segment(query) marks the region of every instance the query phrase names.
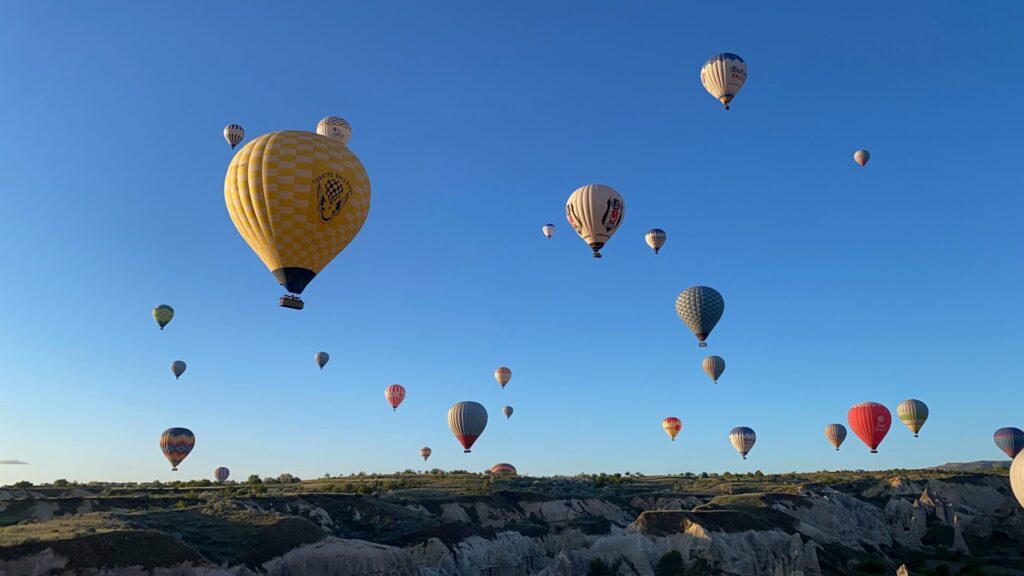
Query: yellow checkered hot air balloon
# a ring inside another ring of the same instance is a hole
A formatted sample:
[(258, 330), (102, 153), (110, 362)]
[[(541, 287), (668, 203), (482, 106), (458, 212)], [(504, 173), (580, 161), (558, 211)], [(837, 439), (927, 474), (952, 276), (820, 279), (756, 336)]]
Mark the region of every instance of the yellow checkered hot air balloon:
[(357, 157), (339, 140), (304, 131), (287, 130), (269, 133), (255, 138), (238, 151), (229, 165), (224, 186), (226, 206), (232, 221), (243, 238), (290, 294), (281, 298), (280, 306), (301, 309), (304, 305), (298, 296), (321, 270), (351, 242), (365, 222), (370, 204), (370, 184), (365, 170)]

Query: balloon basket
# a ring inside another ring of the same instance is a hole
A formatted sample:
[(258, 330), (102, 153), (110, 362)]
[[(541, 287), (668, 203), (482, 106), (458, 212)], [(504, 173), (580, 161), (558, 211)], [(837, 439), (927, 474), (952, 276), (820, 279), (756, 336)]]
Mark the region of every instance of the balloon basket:
[(279, 306), (281, 307), (293, 309), (300, 310), (304, 308), (304, 302), (298, 296), (290, 295), (284, 295), (279, 300)]
[(707, 343), (705, 342), (699, 342), (698, 347), (701, 348), (705, 348), (707, 347)]

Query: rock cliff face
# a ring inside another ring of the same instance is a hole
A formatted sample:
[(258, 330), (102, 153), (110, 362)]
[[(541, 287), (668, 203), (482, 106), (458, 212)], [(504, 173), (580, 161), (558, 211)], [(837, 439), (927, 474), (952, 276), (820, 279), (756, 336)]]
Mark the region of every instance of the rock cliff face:
[[(1014, 503), (1004, 476), (977, 475), (912, 481), (900, 476), (856, 488), (810, 483), (786, 487), (785, 491), (756, 492), (748, 484), (701, 494), (667, 493), (665, 483), (644, 494), (642, 487), (577, 495), (529, 490), (510, 489), (485, 495), (393, 491), (377, 497), (318, 493), (238, 498), (156, 510), (132, 508), (130, 500), (77, 493), (53, 497), (20, 491), (0, 491), (0, 551), (0, 575), (87, 574), (91, 575), (234, 576), (276, 575), (331, 576), (383, 575), (410, 576), (582, 575), (606, 568), (602, 574), (654, 576), (659, 561), (675, 550), (692, 573), (745, 576), (815, 576), (851, 573), (858, 563), (871, 558), (893, 571), (911, 555), (921, 556), (938, 545), (965, 555), (998, 539), (1024, 540), (1024, 516)], [(47, 543), (29, 537), (15, 545), (4, 544), (25, 530), (69, 521), (103, 521), (76, 532), (73, 526), (66, 538)], [(111, 553), (111, 522), (137, 548), (146, 533), (160, 552), (135, 556)]]

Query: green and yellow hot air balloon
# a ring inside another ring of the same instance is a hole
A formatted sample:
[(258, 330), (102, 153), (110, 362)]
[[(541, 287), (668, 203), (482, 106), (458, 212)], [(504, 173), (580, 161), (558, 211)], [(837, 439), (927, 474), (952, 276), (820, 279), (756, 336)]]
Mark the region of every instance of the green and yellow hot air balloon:
[(174, 318), (174, 311), (172, 307), (168, 305), (162, 304), (155, 307), (152, 312), (153, 317), (159, 326), (162, 331), (168, 323)]

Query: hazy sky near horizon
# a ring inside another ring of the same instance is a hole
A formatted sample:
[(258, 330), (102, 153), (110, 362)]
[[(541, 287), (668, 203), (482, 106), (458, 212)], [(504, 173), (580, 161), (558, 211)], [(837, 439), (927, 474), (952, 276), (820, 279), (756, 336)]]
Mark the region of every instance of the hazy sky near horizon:
[[(907, 467), (1002, 457), (990, 438), (998, 426), (1020, 426), (1024, 356), (1020, 149), (1024, 4), (1009, 2), (824, 3), (554, 2), (466, 2), (319, 2), (299, 7), (270, 2), (190, 4), (31, 2), (0, 6), (0, 265), (9, 275), (0, 291), (0, 458), (29, 465), (0, 465), (0, 482), (209, 478), (215, 466), (228, 466), (236, 478), (289, 472), (302, 477), (426, 467), (479, 470), (508, 461), (524, 473), (755, 471)], [(232, 154), (220, 134), (225, 123), (242, 123), (249, 137), (280, 129), (312, 129), (323, 115), (346, 117), (355, 129), (350, 145), (369, 171), (374, 198), (361, 235), (307, 288), (302, 313), (278, 308), (279, 286), (230, 223), (223, 201), (223, 177)], [(927, 402), (932, 414), (917, 440), (897, 420), (875, 456), (852, 433), (839, 453), (829, 447), (821, 430), (861, 400), (895, 405), (910, 396)], [(597, 261), (564, 221), (564, 201), (577, 186), (598, 182), (616, 187), (628, 204), (624, 223)], [(716, 287), (726, 298), (726, 313), (703, 351), (673, 311), (678, 291), (697, 283)], [(708, 55), (736, 51), (749, 63), (749, 80), (728, 113), (702, 89), (698, 71)], [(460, 399), (480, 401), (491, 419), (471, 455), (465, 455), (445, 425), (447, 408)], [(196, 449), (174, 474), (156, 445), (161, 431), (186, 426), (197, 434)], [(726, 438), (734, 426), (752, 426), (759, 440), (744, 462)], [(724, 356), (728, 367), (718, 386), (699, 367), (706, 352)], [(643, 233), (654, 226), (668, 231), (668, 243), (657, 257), (644, 244)], [(149, 314), (161, 302), (176, 307), (175, 321), (161, 333)], [(405, 384), (409, 396), (395, 413), (382, 393), (391, 382)], [(679, 416), (684, 428), (674, 444), (660, 428), (664, 416)], [(499, 364), (514, 369), (505, 391), (491, 376)], [(867, 169), (856, 166), (851, 155), (862, 146), (873, 153)], [(188, 372), (175, 382), (168, 365), (185, 359)], [(320, 349), (333, 358), (323, 372), (312, 361)], [(539, 231), (546, 221), (559, 228), (550, 242)], [(424, 444), (434, 449), (426, 466), (417, 453)], [(499, 412), (505, 403), (516, 409), (509, 422)]]

